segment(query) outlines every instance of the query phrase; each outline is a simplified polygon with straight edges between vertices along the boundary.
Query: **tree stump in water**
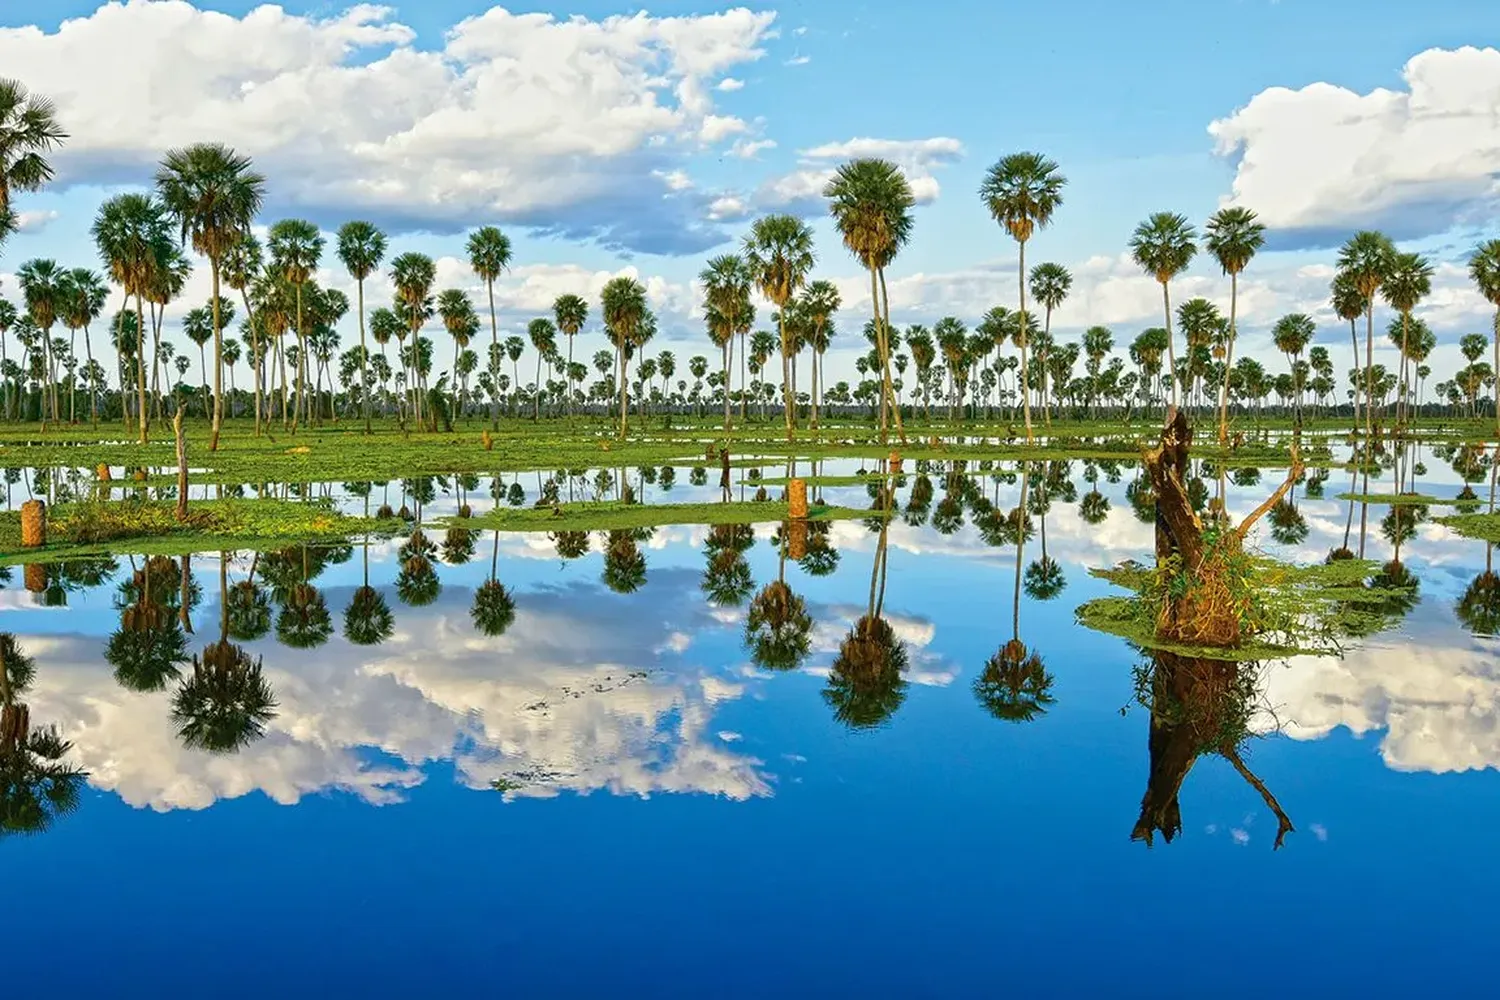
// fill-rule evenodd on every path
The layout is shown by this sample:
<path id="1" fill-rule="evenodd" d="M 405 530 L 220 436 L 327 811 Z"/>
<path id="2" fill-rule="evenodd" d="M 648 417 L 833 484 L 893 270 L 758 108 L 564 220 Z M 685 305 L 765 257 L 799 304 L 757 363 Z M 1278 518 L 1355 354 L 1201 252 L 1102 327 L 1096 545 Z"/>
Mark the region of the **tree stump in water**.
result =
<path id="1" fill-rule="evenodd" d="M 790 481 L 788 487 L 789 509 L 789 515 L 794 521 L 807 518 L 809 511 L 806 480 L 795 478 Z"/>
<path id="2" fill-rule="evenodd" d="M 109 465 L 104 463 L 99 463 L 96 469 L 96 479 L 102 483 L 107 483 L 111 481 L 112 477 Z"/>
<path id="3" fill-rule="evenodd" d="M 21 547 L 26 548 L 37 548 L 45 545 L 47 538 L 47 507 L 44 501 L 36 499 L 24 502 L 21 508 Z"/>

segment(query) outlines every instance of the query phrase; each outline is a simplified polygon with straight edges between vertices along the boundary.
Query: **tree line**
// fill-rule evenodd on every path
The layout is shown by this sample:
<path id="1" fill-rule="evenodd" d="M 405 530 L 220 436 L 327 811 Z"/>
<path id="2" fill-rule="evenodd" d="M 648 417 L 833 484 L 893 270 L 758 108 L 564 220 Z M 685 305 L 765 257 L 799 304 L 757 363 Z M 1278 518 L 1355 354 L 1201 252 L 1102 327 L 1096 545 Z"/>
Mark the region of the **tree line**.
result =
<path id="1" fill-rule="evenodd" d="M 809 224 L 789 214 L 755 220 L 737 251 L 710 258 L 699 277 L 706 336 L 718 353 L 718 372 L 703 355 L 692 356 L 682 379 L 671 350 L 645 355 L 659 325 L 641 281 L 622 275 L 604 285 L 596 307 L 608 349 L 575 361 L 575 341 L 588 325 L 592 305 L 579 295 L 562 295 L 520 335 L 501 337 L 493 287 L 513 264 L 511 241 L 497 226 L 470 232 L 465 256 L 486 300 L 478 306 L 464 288 L 438 288 L 435 261 L 420 252 L 393 253 L 389 236 L 368 220 L 348 221 L 329 239 L 307 219 L 276 220 L 260 240 L 252 230 L 266 197 L 266 181 L 249 158 L 220 143 L 202 143 L 167 152 L 148 191 L 119 194 L 102 204 L 92 228 L 100 270 L 29 260 L 17 269 L 21 304 L 0 299 L 0 414 L 51 423 L 118 418 L 146 441 L 152 421 L 185 407 L 211 419 L 214 448 L 225 416 L 249 411 L 257 434 L 275 422 L 291 432 L 311 422 L 393 415 L 401 425 L 436 429 L 484 412 L 496 428 L 502 409 L 533 417 L 615 410 L 622 438 L 635 411 L 722 409 L 725 428 L 749 419 L 752 405 L 783 420 L 789 440 L 804 420 L 816 429 L 822 410 L 869 410 L 885 440 L 892 430 L 904 440 L 903 416 L 946 404 L 949 419 L 1007 411 L 1034 437 L 1033 410 L 1087 415 L 1184 405 L 1217 412 L 1218 436 L 1226 441 L 1230 407 L 1336 410 L 1339 385 L 1327 348 L 1311 345 L 1317 324 L 1305 313 L 1282 316 L 1270 332 L 1285 369 L 1236 353 L 1239 279 L 1265 244 L 1265 227 L 1248 207 L 1215 211 L 1200 232 L 1178 212 L 1153 213 L 1129 237 L 1132 259 L 1162 287 L 1162 325 L 1138 331 L 1118 355 L 1115 332 L 1093 325 L 1072 343 L 1055 337 L 1051 320 L 1073 289 L 1070 271 L 1053 261 L 1026 268 L 1027 245 L 1061 209 L 1067 182 L 1056 163 L 1033 151 L 1006 155 L 987 171 L 979 192 L 982 204 L 1019 250 L 1015 307 L 996 305 L 970 325 L 956 317 L 900 328 L 891 322 L 886 273 L 913 236 L 915 198 L 899 166 L 864 157 L 842 165 L 823 191 L 840 240 L 868 274 L 871 308 L 854 382 L 827 379 L 824 361 L 843 301 L 834 283 L 812 277 L 818 258 Z M 1431 291 L 1432 263 L 1377 232 L 1363 230 L 1341 247 L 1329 306 L 1349 327 L 1356 366 L 1345 376 L 1355 424 L 1371 435 L 1377 411 L 1401 423 L 1423 400 L 1436 338 L 1417 310 Z M 0 241 L 18 228 L 10 193 L 40 190 L 54 175 L 49 157 L 67 138 L 52 104 L 15 81 L 0 81 Z M 1476 415 L 1500 368 L 1500 341 L 1470 333 L 1460 343 L 1467 365 L 1434 387 L 1438 404 Z M 212 276 L 210 301 L 186 311 L 180 330 L 197 350 L 198 385 L 188 383 L 193 359 L 164 336 L 165 314 L 180 299 L 194 264 L 188 248 Z M 1173 306 L 1172 284 L 1202 251 L 1230 281 L 1228 314 L 1201 296 Z M 1500 239 L 1477 248 L 1470 261 L 1471 279 L 1500 316 Z M 1395 372 L 1374 363 L 1375 313 L 1381 303 L 1391 315 L 1385 333 L 1400 358 Z M 94 357 L 92 333 L 114 298 L 118 305 L 104 327 L 117 360 L 111 373 Z M 384 270 L 394 291 L 390 303 L 367 308 L 365 282 Z M 315 277 L 336 261 L 355 284 L 356 301 Z M 337 326 L 353 311 L 359 342 L 343 349 Z M 434 324 L 451 340 L 451 360 L 439 361 Z M 756 297 L 770 305 L 769 330 L 756 330 Z M 240 362 L 250 369 L 248 390 L 234 384 Z M 21 350 L 9 357 L 11 332 Z"/>

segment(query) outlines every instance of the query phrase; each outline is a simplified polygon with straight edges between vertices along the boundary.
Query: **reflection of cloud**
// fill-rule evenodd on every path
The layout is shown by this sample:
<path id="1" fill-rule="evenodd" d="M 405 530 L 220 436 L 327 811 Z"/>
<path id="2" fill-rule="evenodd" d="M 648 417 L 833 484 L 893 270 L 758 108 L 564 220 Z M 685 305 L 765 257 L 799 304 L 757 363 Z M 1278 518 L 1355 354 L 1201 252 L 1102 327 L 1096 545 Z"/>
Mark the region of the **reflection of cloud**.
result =
<path id="1" fill-rule="evenodd" d="M 99 639 L 26 637 L 22 642 L 46 666 L 30 696 L 33 718 L 59 724 L 96 787 L 115 791 L 130 804 L 160 809 L 197 808 L 259 790 L 282 804 L 328 788 L 349 791 L 372 803 L 390 802 L 424 779 L 422 764 L 452 758 L 462 782 L 476 788 L 502 781 L 508 795 L 552 795 L 563 789 L 646 796 L 654 792 L 701 792 L 738 799 L 771 794 L 756 759 L 730 752 L 710 725 L 718 704 L 742 697 L 744 687 L 685 666 L 666 650 L 674 637 L 716 627 L 701 603 L 663 592 L 696 587 L 696 573 L 666 570 L 655 575 L 649 597 L 608 595 L 583 585 L 520 594 L 516 623 L 502 639 L 484 638 L 468 622 L 469 589 L 449 586 L 429 609 L 397 608 L 398 631 L 386 645 L 364 650 L 335 640 L 312 657 L 292 658 L 284 648 L 254 643 L 280 706 L 266 738 L 233 757 L 187 751 L 176 741 L 169 717 L 170 692 L 148 695 L 125 692 L 112 679 Z M 329 590 L 330 607 L 342 609 L 348 592 Z"/>
<path id="2" fill-rule="evenodd" d="M 903 676 L 910 683 L 927 686 L 945 687 L 955 679 L 961 669 L 930 648 L 936 634 L 936 626 L 930 620 L 888 612 L 882 614 L 897 637 L 908 647 L 909 665 Z M 804 672 L 821 678 L 830 674 L 829 664 L 857 619 L 866 613 L 867 608 L 854 605 L 830 605 L 809 608 L 816 621 L 810 641 L 817 662 L 804 668 Z"/>
<path id="3" fill-rule="evenodd" d="M 1386 765 L 1396 770 L 1446 772 L 1500 767 L 1500 666 L 1493 643 L 1454 635 L 1451 626 L 1434 627 L 1430 601 L 1414 612 L 1412 621 L 1422 623 L 1417 634 L 1374 641 L 1349 651 L 1343 658 L 1301 658 L 1267 671 L 1266 694 L 1286 734 L 1296 739 L 1318 739 L 1342 725 L 1356 735 L 1384 729 L 1379 748 Z"/>

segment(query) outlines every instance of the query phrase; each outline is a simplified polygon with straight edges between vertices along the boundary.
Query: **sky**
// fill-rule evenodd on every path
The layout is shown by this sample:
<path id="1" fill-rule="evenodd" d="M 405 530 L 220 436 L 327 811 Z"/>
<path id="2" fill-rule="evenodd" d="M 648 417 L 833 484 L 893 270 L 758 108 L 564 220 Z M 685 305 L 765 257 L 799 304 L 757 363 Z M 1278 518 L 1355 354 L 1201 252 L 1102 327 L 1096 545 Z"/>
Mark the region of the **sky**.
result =
<path id="1" fill-rule="evenodd" d="M 904 167 L 919 201 L 913 240 L 889 270 L 893 318 L 903 324 L 953 315 L 969 322 L 1016 297 L 1015 249 L 975 194 L 986 167 L 1010 151 L 1038 150 L 1058 161 L 1069 182 L 1056 220 L 1028 246 L 1028 263 L 1054 259 L 1073 270 L 1074 291 L 1053 319 L 1062 339 L 1104 323 L 1122 349 L 1144 326 L 1160 325 L 1161 291 L 1127 257 L 1130 230 L 1153 211 L 1180 211 L 1199 224 L 1224 203 L 1253 207 L 1270 228 L 1268 246 L 1241 280 L 1240 331 L 1251 351 L 1269 352 L 1268 327 L 1285 312 L 1310 313 L 1341 372 L 1348 366 L 1348 332 L 1326 307 L 1336 245 L 1358 228 L 1379 227 L 1434 258 L 1434 292 L 1418 311 L 1437 331 L 1436 375 L 1452 374 L 1461 334 L 1492 329 L 1492 309 L 1470 288 L 1464 264 L 1474 244 L 1497 233 L 1491 220 L 1500 192 L 1500 63 L 1480 0 L 1434 0 L 1417 9 L 1380 0 L 1159 0 L 1146 12 L 1104 0 L 1062 0 L 1048 5 L 866 2 L 720 7 L 664 1 L 645 12 L 612 3 L 510 8 L 453 0 L 382 4 L 137 1 L 99 5 L 81 0 L 14 0 L 0 8 L 0 67 L 58 103 L 70 137 L 49 190 L 17 199 L 24 227 L 0 256 L 0 294 L 16 297 L 13 270 L 32 256 L 93 264 L 88 228 L 102 199 L 147 182 L 166 148 L 204 140 L 224 141 L 253 156 L 269 183 L 264 222 L 295 214 L 331 230 L 351 218 L 370 218 L 392 233 L 392 253 L 416 249 L 438 258 L 440 285 L 479 288 L 462 255 L 465 231 L 497 223 L 514 239 L 515 265 L 496 291 L 503 327 L 518 333 L 565 291 L 591 297 L 616 273 L 640 276 L 661 319 L 661 346 L 709 354 L 695 278 L 708 256 L 733 249 L 755 216 L 789 210 L 810 220 L 818 237 L 818 276 L 836 281 L 844 300 L 829 374 L 849 377 L 869 305 L 866 281 L 829 226 L 819 191 L 833 167 L 854 155 L 883 155 Z M 1228 307 L 1228 282 L 1202 258 L 1173 288 L 1176 300 L 1202 294 Z M 208 298 L 207 268 L 201 266 L 171 319 Z M 320 281 L 353 290 L 329 252 Z M 390 297 L 383 277 L 366 288 L 373 306 Z"/>

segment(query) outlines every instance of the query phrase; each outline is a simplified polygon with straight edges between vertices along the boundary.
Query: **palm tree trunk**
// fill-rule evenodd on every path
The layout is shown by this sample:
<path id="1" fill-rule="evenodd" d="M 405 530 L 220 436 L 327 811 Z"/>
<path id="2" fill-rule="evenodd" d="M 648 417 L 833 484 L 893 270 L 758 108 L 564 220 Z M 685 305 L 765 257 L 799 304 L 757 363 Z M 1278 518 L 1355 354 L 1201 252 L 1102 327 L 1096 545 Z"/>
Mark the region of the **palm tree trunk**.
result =
<path id="1" fill-rule="evenodd" d="M 794 440 L 794 420 L 790 367 L 790 347 L 786 333 L 784 313 L 786 302 L 778 303 L 778 326 L 783 374 L 782 390 L 787 438 L 788 442 Z"/>
<path id="2" fill-rule="evenodd" d="M 145 368 L 145 343 L 146 331 L 143 300 L 141 294 L 137 292 L 137 355 L 139 442 L 145 444 L 148 440 L 149 422 L 147 412 L 147 395 Z"/>
<path id="3" fill-rule="evenodd" d="M 1021 362 L 1019 390 L 1023 403 L 1027 444 L 1032 443 L 1034 439 L 1031 415 L 1028 372 L 1029 339 L 1027 331 L 1025 284 L 1025 240 L 1018 240 L 1019 254 L 1018 277 L 1020 310 L 1018 320 L 1018 332 Z"/>
<path id="4" fill-rule="evenodd" d="M 1367 306 L 1367 341 L 1365 383 L 1365 434 L 1367 446 L 1372 436 L 1372 429 L 1373 379 L 1373 298 Z"/>
<path id="5" fill-rule="evenodd" d="M 542 355 L 538 349 L 536 372 L 536 379 L 534 395 L 534 409 L 533 422 L 539 421 L 541 392 L 541 381 L 540 376 Z"/>
<path id="6" fill-rule="evenodd" d="M 884 391 L 889 400 L 900 442 L 904 445 L 907 443 L 899 402 L 895 395 L 891 373 L 889 328 L 890 330 L 889 304 L 886 284 L 882 267 L 879 272 L 882 306 L 882 318 L 880 324 L 884 386 Z"/>
<path id="7" fill-rule="evenodd" d="M 221 277 L 218 258 L 213 256 L 210 260 L 212 291 L 212 317 L 215 352 L 215 374 L 213 386 L 214 397 L 211 435 L 209 451 L 216 451 L 222 427 L 223 407 L 222 378 L 224 369 L 222 347 L 222 318 L 220 308 Z"/>
<path id="8" fill-rule="evenodd" d="M 730 375 L 732 360 L 731 356 L 734 333 L 730 332 L 721 348 L 723 363 L 722 369 L 723 377 L 724 411 L 724 429 L 727 434 L 731 429 L 730 382 Z"/>
<path id="9" fill-rule="evenodd" d="M 878 352 L 883 362 L 885 356 L 884 335 L 878 290 L 877 268 L 872 264 L 869 268 L 873 311 L 876 335 L 876 344 Z M 885 394 L 885 387 L 882 379 L 882 388 L 879 409 L 879 425 L 882 444 L 888 440 L 888 401 Z"/>
<path id="10" fill-rule="evenodd" d="M 357 290 L 361 355 L 360 360 L 360 391 L 366 435 L 372 434 L 370 388 L 367 370 L 368 353 L 366 343 L 366 325 L 363 286 L 364 280 L 361 276 L 357 283 Z"/>
<path id="11" fill-rule="evenodd" d="M 1219 394 L 1219 404 L 1220 414 L 1219 418 L 1218 439 L 1221 449 L 1227 445 L 1227 413 L 1229 374 L 1232 368 L 1236 333 L 1237 309 L 1237 279 L 1238 271 L 1231 271 L 1231 306 L 1224 372 L 1221 382 Z"/>
<path id="12" fill-rule="evenodd" d="M 573 372 L 573 353 L 575 334 L 570 332 L 566 334 L 569 348 L 567 362 L 567 368 L 565 381 L 567 385 L 568 401 L 568 417 L 573 417 L 575 410 Z"/>
<path id="13" fill-rule="evenodd" d="M 1169 289 L 1169 282 L 1161 281 L 1162 286 L 1168 348 L 1169 381 L 1171 405 L 1175 408 L 1178 404 L 1177 381 L 1177 373 L 1175 363 L 1175 351 L 1171 323 L 1171 315 Z"/>
<path id="14" fill-rule="evenodd" d="M 628 357 L 623 345 L 619 350 L 620 372 L 619 390 L 620 402 L 620 430 L 619 437 L 621 441 L 625 440 L 628 426 Z"/>
<path id="15" fill-rule="evenodd" d="M 491 316 L 492 338 L 491 355 L 498 363 L 498 331 L 493 289 L 493 279 L 486 280 L 489 309 Z M 492 430 L 498 430 L 498 393 L 493 393 L 491 398 L 490 411 Z"/>

